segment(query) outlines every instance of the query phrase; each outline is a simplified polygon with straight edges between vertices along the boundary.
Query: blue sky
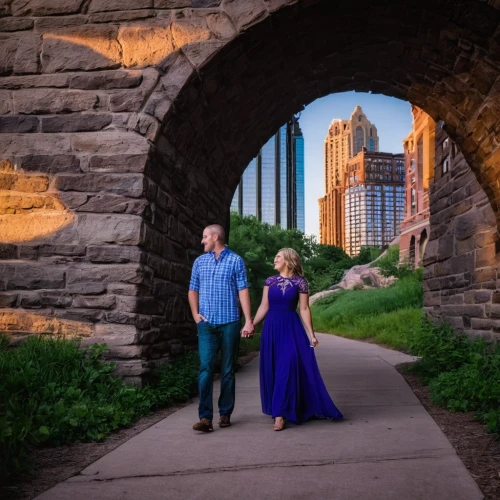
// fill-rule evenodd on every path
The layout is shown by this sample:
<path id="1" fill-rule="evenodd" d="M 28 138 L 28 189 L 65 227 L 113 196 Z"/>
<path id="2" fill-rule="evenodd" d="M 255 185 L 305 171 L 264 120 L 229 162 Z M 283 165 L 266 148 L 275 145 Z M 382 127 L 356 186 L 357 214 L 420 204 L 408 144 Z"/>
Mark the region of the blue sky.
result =
<path id="1" fill-rule="evenodd" d="M 411 130 L 412 120 L 409 103 L 401 100 L 378 94 L 347 92 L 329 95 L 310 104 L 301 114 L 299 122 L 304 136 L 305 154 L 305 233 L 319 235 L 319 211 L 317 199 L 324 195 L 324 184 L 323 145 L 330 123 L 334 118 L 349 119 L 356 105 L 360 105 L 369 121 L 377 127 L 379 138 L 380 151 L 385 152 L 399 153 L 403 152 L 402 141 Z"/>

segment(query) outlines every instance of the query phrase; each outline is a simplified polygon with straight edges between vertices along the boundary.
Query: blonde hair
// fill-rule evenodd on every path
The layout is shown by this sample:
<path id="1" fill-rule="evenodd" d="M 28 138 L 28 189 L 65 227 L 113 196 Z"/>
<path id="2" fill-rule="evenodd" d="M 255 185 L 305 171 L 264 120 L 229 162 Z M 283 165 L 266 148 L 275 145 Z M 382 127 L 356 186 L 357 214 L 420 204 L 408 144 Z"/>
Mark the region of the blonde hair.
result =
<path id="1" fill-rule="evenodd" d="M 292 269 L 292 272 L 294 275 L 303 276 L 303 270 L 298 253 L 294 249 L 290 248 L 282 248 L 277 252 L 282 254 L 289 268 Z"/>

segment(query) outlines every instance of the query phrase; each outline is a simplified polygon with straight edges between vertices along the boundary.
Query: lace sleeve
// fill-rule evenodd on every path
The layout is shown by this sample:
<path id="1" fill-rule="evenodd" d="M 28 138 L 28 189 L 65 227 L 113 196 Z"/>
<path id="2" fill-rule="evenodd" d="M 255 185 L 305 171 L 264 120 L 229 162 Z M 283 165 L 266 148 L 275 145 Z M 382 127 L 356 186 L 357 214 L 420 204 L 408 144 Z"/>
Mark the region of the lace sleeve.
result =
<path id="1" fill-rule="evenodd" d="M 271 276 L 267 278 L 264 283 L 264 286 L 271 286 L 273 284 L 275 276 Z"/>
<path id="2" fill-rule="evenodd" d="M 301 278 L 299 285 L 299 293 L 309 293 L 309 289 L 308 282 L 305 278 Z"/>

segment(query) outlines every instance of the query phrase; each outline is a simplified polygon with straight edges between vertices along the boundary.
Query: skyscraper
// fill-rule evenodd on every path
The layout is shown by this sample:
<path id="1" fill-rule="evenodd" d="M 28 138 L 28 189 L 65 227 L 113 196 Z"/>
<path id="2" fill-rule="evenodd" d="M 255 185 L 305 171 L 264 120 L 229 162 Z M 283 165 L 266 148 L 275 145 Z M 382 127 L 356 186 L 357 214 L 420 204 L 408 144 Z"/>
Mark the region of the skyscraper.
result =
<path id="1" fill-rule="evenodd" d="M 289 229 L 295 228 L 305 231 L 304 180 L 304 140 L 297 118 L 293 117 L 290 121 L 281 127 L 278 131 L 262 148 L 256 158 L 252 160 L 246 169 L 235 192 L 231 206 L 231 211 L 236 211 L 242 215 L 253 215 L 263 222 Z"/>
<path id="2" fill-rule="evenodd" d="M 344 247 L 344 222 L 345 216 L 343 206 L 343 199 L 347 160 L 365 149 L 370 152 L 379 152 L 379 140 L 376 127 L 367 119 L 360 105 L 354 109 L 349 120 L 334 119 L 329 128 L 324 144 L 324 150 L 325 196 L 318 200 L 320 208 L 320 243 Z"/>
<path id="3" fill-rule="evenodd" d="M 353 256 L 357 255 L 363 246 L 375 246 L 380 247 L 387 246 L 399 232 L 399 228 L 404 214 L 404 183 L 405 179 L 404 154 L 398 154 L 363 151 L 347 161 L 347 174 L 344 195 L 345 217 L 344 249 L 348 255 Z"/>

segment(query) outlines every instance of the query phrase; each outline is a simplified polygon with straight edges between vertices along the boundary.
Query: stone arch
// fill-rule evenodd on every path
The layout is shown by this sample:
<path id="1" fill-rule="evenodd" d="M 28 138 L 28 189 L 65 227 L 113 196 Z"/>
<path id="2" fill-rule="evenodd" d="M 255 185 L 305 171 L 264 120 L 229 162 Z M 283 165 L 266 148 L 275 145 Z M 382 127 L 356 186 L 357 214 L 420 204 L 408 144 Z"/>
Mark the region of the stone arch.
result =
<path id="1" fill-rule="evenodd" d="M 33 0 L 24 3 L 5 1 L 1 9 L 0 29 L 6 49 L 0 57 L 0 151 L 21 171 L 45 172 L 65 207 L 78 215 L 69 229 L 20 246 L 7 239 L 3 249 L 18 262 L 2 261 L 4 295 L 1 300 L 9 305 L 9 319 L 26 304 L 26 295 L 32 296 L 40 312 L 57 317 L 77 319 L 92 324 L 94 337 L 114 345 L 114 356 L 123 360 L 123 373 L 134 377 L 147 370 L 147 359 L 159 363 L 193 338 L 185 295 L 191 260 L 199 252 L 198 237 L 207 222 L 227 223 L 227 209 L 243 169 L 280 125 L 310 102 L 329 93 L 352 90 L 379 92 L 410 101 L 438 120 L 443 119 L 448 134 L 457 143 L 487 195 L 497 217 L 500 192 L 497 180 L 499 92 L 498 7 L 470 0 L 456 2 L 374 1 L 363 12 L 347 2 L 280 0 L 177 0 L 170 2 L 147 0 L 126 11 L 104 1 L 73 2 Z M 51 289 L 48 300 L 39 290 L 52 270 L 64 271 L 63 289 Z M 9 320 L 8 328 L 14 332 L 30 330 L 23 323 Z M 36 267 L 38 279 L 30 279 Z M 71 304 L 60 310 L 60 302 Z"/>

